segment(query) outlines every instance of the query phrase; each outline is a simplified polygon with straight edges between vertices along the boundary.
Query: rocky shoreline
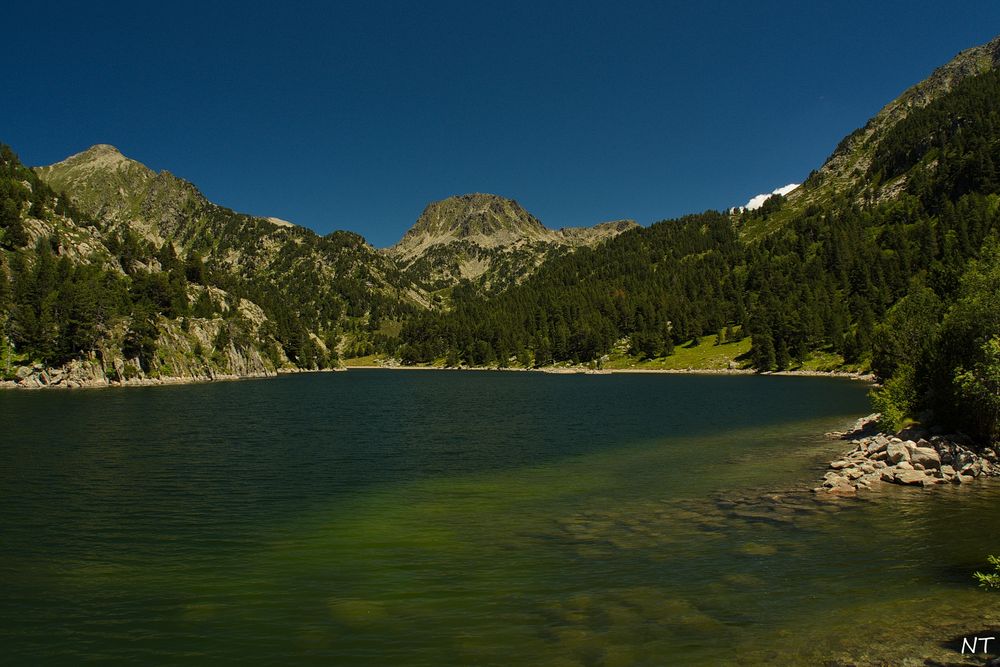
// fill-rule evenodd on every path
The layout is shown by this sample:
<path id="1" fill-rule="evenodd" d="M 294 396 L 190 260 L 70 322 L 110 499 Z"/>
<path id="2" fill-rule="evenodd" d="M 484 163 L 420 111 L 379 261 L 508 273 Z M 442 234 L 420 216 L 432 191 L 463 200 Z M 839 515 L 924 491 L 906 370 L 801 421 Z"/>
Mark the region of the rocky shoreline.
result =
<path id="1" fill-rule="evenodd" d="M 150 377 L 144 375 L 128 378 L 118 367 L 113 375 L 108 375 L 101 365 L 90 360 L 76 360 L 56 369 L 36 364 L 18 367 L 14 380 L 0 380 L 0 389 L 50 389 L 89 388 L 171 385 L 268 378 L 288 373 L 311 372 L 307 370 L 281 366 L 278 370 L 249 370 L 243 373 L 217 373 L 208 368 L 202 373 L 189 375 Z M 341 366 L 323 371 L 337 371 L 373 369 L 388 370 L 454 370 L 532 372 L 573 375 L 648 374 L 715 375 L 758 375 L 821 377 L 838 377 L 871 382 L 872 376 L 853 372 L 827 371 L 783 371 L 760 373 L 747 369 L 635 369 L 631 368 L 595 369 L 584 367 L 564 367 L 554 366 L 538 368 L 461 367 L 413 366 L 387 363 L 379 365 Z"/>
<path id="2" fill-rule="evenodd" d="M 110 377 L 99 364 L 85 361 L 74 361 L 62 367 L 50 368 L 39 365 L 23 366 L 18 369 L 15 380 L 0 381 L 0 389 L 40 390 L 45 389 L 83 389 L 192 384 L 249 379 L 271 378 L 290 373 L 309 372 L 302 369 L 280 368 L 276 371 L 252 371 L 238 374 L 230 373 L 217 373 L 208 368 L 204 374 L 177 376 L 148 377 L 144 376 L 128 378 L 119 373 Z M 343 368 L 326 370 L 344 370 Z"/>
<path id="3" fill-rule="evenodd" d="M 925 488 L 941 484 L 967 484 L 981 477 L 1000 477 L 1000 455 L 995 446 L 977 449 L 971 439 L 960 433 L 948 434 L 919 426 L 908 427 L 895 434 L 878 433 L 876 425 L 879 415 L 875 414 L 859 419 L 850 432 L 827 434 L 850 441 L 853 447 L 840 458 L 831 462 L 821 485 L 812 490 L 817 493 L 838 496 L 854 496 L 861 492 L 874 491 L 885 484 L 892 484 Z"/>
<path id="4" fill-rule="evenodd" d="M 391 362 L 377 364 L 347 365 L 345 369 L 414 370 L 428 370 L 432 371 L 455 370 L 518 372 L 534 372 L 562 375 L 656 374 L 683 375 L 752 375 L 771 376 L 844 378 L 866 382 L 871 382 L 875 379 L 872 374 L 849 371 L 835 371 L 793 370 L 760 372 L 747 368 L 634 368 L 630 367 L 597 369 L 586 366 L 551 366 L 527 368 L 518 367 L 478 366 L 459 366 L 451 367 L 427 365 L 417 365 L 409 366 Z"/>

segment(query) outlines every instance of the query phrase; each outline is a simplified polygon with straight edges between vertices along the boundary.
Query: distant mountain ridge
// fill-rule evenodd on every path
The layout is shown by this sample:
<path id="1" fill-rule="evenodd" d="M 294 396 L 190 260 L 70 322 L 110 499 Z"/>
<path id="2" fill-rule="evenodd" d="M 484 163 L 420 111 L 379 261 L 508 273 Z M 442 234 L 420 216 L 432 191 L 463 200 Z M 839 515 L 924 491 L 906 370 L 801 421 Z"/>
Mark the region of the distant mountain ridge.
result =
<path id="1" fill-rule="evenodd" d="M 372 288 L 406 294 L 411 302 L 422 307 L 433 304 L 427 293 L 450 287 L 465 279 L 495 290 L 523 280 L 551 254 L 604 241 L 637 225 L 632 221 L 619 221 L 585 227 L 550 230 L 513 200 L 490 194 L 478 193 L 451 197 L 429 204 L 398 244 L 380 253 L 350 231 L 333 233 L 342 237 L 352 236 L 359 240 L 360 261 L 373 270 Z M 312 232 L 280 218 L 236 214 L 240 237 L 258 236 L 269 240 L 252 248 L 228 242 L 219 226 L 210 223 L 218 217 L 205 212 L 228 210 L 210 203 L 194 185 L 166 171 L 157 173 L 108 144 L 99 144 L 55 164 L 34 169 L 37 174 L 56 191 L 66 192 L 79 209 L 110 229 L 131 230 L 157 246 L 169 241 L 181 249 L 211 255 L 237 273 L 269 265 L 288 237 L 313 236 Z"/>

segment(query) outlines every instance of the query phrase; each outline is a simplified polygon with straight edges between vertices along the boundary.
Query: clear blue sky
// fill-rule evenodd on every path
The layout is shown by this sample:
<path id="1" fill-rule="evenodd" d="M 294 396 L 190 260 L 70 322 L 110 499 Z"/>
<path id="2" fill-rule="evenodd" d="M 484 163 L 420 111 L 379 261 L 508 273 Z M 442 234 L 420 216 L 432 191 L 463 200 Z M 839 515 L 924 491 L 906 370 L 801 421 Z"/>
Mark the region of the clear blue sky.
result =
<path id="1" fill-rule="evenodd" d="M 553 3 L 526 2 L 188 3 L 8 3 L 4 10 L 5 63 L 0 86 L 0 140 L 11 145 L 29 165 L 49 164 L 96 143 L 113 143 L 130 157 L 190 180 L 214 201 L 248 213 L 278 216 L 325 233 L 337 228 L 357 231 L 378 247 L 395 243 L 429 201 L 464 192 L 492 192 L 515 198 L 551 228 L 629 217 L 645 224 L 682 214 L 745 203 L 752 195 L 801 180 L 827 157 L 839 140 L 901 91 L 962 50 L 1000 34 L 1000 2 L 911 2 L 747 2 Z"/>

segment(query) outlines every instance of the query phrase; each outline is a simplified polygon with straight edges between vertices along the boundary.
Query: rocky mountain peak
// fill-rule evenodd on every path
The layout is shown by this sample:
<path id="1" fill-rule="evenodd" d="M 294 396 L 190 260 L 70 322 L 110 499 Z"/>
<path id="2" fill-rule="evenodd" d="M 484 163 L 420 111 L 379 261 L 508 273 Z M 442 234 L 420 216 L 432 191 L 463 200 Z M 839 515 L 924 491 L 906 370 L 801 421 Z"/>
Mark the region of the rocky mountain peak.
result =
<path id="1" fill-rule="evenodd" d="M 100 143 L 92 146 L 78 155 L 100 156 L 101 155 L 116 155 L 121 157 L 125 157 L 122 154 L 114 145 Z"/>
<path id="2" fill-rule="evenodd" d="M 111 171 L 117 170 L 124 166 L 136 165 L 143 166 L 138 163 L 126 157 L 114 146 L 107 144 L 96 144 L 86 150 L 71 156 L 60 162 L 47 167 L 40 168 L 40 170 L 52 172 L 57 171 L 65 171 L 74 169 L 92 171 L 98 170 Z"/>
<path id="3" fill-rule="evenodd" d="M 482 247 L 490 248 L 515 244 L 522 241 L 543 240 L 553 240 L 555 232 L 545 228 L 539 220 L 529 213 L 516 201 L 493 194 L 474 193 L 454 196 L 428 204 L 415 224 L 389 252 L 402 256 L 414 256 L 431 246 L 466 240 Z"/>
<path id="4" fill-rule="evenodd" d="M 116 147 L 106 144 L 97 144 L 60 162 L 48 166 L 35 168 L 35 172 L 55 190 L 66 193 L 80 211 L 92 219 L 112 226 L 126 224 L 158 244 L 175 231 L 180 221 L 179 213 L 190 203 L 202 203 L 204 198 L 192 185 L 164 171 L 158 174 L 143 164 L 125 156 Z"/>

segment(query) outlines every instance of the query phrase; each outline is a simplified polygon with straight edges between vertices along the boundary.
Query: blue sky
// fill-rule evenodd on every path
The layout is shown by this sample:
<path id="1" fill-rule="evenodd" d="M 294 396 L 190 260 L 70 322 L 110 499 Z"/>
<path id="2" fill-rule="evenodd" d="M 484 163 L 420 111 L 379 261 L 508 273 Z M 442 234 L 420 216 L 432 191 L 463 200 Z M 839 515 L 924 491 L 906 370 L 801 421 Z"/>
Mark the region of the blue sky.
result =
<path id="1" fill-rule="evenodd" d="M 465 192 L 492 192 L 515 198 L 551 228 L 629 217 L 643 224 L 692 212 L 741 204 L 754 195 L 803 178 L 827 157 L 839 140 L 910 85 L 962 50 L 1000 34 L 1000 3 L 849 2 L 549 3 L 394 2 L 294 3 L 16 3 L 4 9 L 6 60 L 0 88 L 0 140 L 11 145 L 29 165 L 49 164 L 96 143 L 109 143 L 156 170 L 166 169 L 196 184 L 212 200 L 244 212 L 281 217 L 324 233 L 341 228 L 359 232 L 377 247 L 394 244 L 430 201 Z"/>

